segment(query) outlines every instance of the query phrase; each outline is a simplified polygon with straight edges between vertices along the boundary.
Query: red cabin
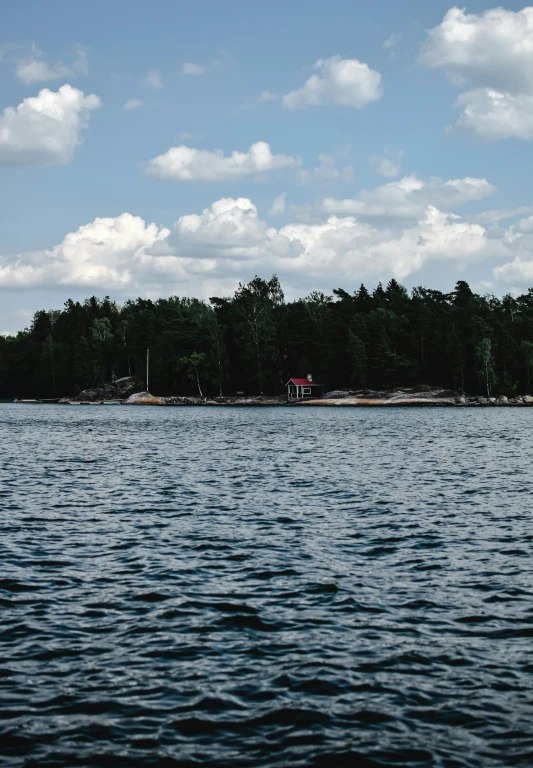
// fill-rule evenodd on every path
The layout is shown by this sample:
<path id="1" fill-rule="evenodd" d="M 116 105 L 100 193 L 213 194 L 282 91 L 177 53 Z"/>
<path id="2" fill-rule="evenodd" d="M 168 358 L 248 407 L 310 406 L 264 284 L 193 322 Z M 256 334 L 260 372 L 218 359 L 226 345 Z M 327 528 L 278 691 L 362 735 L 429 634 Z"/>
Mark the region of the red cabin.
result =
<path id="1" fill-rule="evenodd" d="M 322 394 L 322 386 L 316 382 L 314 382 L 311 374 L 307 374 L 307 378 L 291 378 L 287 383 L 287 399 L 289 402 L 297 400 L 312 399 L 319 398 Z"/>

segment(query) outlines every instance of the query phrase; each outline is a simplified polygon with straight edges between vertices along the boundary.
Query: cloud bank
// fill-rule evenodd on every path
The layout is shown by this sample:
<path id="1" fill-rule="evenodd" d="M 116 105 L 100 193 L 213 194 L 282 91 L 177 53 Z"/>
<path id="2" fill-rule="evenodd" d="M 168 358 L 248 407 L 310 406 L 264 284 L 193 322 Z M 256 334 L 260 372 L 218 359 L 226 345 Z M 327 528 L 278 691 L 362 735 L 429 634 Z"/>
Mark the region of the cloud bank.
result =
<path id="1" fill-rule="evenodd" d="M 278 228 L 268 225 L 249 198 L 222 198 L 200 212 L 183 215 L 169 229 L 128 213 L 112 218 L 98 218 L 68 235 L 53 249 L 0 258 L 0 288 L 8 289 L 46 286 L 85 287 L 89 290 L 116 291 L 123 295 L 144 295 L 193 294 L 205 298 L 214 293 L 230 293 L 240 280 L 248 280 L 255 274 L 278 273 L 292 296 L 314 288 L 328 291 L 337 285 L 356 287 L 361 281 L 387 280 L 392 276 L 402 281 L 420 272 L 425 266 L 453 264 L 456 270 L 488 259 L 495 279 L 503 286 L 525 285 L 533 280 L 533 216 L 525 217 L 505 228 L 494 227 L 494 223 L 517 212 L 495 211 L 463 217 L 450 209 L 493 194 L 494 188 L 485 179 L 427 180 L 408 177 L 345 200 L 324 199 L 321 218 L 312 223 L 294 220 Z M 274 203 L 271 215 L 284 213 L 285 199 L 281 195 Z"/>

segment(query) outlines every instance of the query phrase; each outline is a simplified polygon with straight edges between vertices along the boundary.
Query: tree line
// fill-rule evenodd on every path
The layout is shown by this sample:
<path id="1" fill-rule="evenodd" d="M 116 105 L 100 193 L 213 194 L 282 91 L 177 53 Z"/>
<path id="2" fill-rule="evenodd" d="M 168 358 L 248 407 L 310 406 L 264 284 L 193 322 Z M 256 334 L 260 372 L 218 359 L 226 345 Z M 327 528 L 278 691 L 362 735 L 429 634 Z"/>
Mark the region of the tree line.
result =
<path id="1" fill-rule="evenodd" d="M 240 284 L 233 297 L 213 297 L 208 301 L 173 296 L 155 301 L 139 298 L 120 306 L 108 298 L 90 298 L 82 302 L 67 301 L 63 310 L 37 311 L 30 326 L 14 336 L 0 337 L 0 398 L 49 398 L 75 395 L 84 389 L 99 387 L 120 377 L 133 376 L 144 389 L 146 349 L 150 349 L 150 389 L 160 395 L 185 394 L 212 396 L 242 392 L 249 394 L 278 394 L 289 377 L 310 374 L 327 389 L 379 389 L 427 384 L 471 394 L 499 395 L 530 394 L 533 363 L 533 288 L 520 297 L 477 296 L 465 281 L 459 281 L 451 294 L 417 286 L 410 293 L 394 279 L 370 292 L 362 285 L 352 293 L 337 288 L 329 295 L 315 291 L 303 299 L 286 303 L 278 277 L 267 280 L 257 277 L 247 284 Z"/>

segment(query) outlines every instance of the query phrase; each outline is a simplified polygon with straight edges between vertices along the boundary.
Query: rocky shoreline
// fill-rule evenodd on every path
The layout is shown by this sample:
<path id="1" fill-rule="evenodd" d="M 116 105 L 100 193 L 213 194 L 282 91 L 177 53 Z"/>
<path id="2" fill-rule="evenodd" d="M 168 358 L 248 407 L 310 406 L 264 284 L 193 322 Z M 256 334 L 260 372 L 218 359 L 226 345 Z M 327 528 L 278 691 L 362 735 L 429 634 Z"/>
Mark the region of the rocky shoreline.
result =
<path id="1" fill-rule="evenodd" d="M 388 391 L 360 390 L 338 390 L 327 393 L 321 398 L 287 402 L 285 395 L 275 396 L 227 396 L 208 398 L 189 396 L 155 396 L 148 392 L 134 392 L 135 386 L 131 379 L 123 379 L 104 388 L 83 391 L 76 398 L 62 398 L 55 402 L 71 405 L 143 405 L 166 406 L 219 406 L 270 407 L 274 406 L 297 407 L 397 407 L 524 407 L 533 406 L 533 396 L 525 396 L 489 398 L 481 396 L 466 396 L 450 390 L 435 389 L 428 387 L 405 388 Z"/>

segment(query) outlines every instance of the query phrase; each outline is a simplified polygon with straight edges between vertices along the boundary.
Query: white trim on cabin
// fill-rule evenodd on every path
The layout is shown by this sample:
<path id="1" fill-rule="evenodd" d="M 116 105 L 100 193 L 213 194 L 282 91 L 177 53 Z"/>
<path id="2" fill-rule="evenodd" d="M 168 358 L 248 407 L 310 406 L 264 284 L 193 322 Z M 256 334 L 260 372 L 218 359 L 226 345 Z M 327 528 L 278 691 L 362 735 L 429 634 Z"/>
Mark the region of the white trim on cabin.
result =
<path id="1" fill-rule="evenodd" d="M 320 384 L 315 384 L 310 382 L 308 386 L 300 385 L 293 384 L 291 379 L 287 384 L 287 397 L 288 401 L 303 399 L 307 397 L 313 397 L 313 389 L 321 390 Z"/>

